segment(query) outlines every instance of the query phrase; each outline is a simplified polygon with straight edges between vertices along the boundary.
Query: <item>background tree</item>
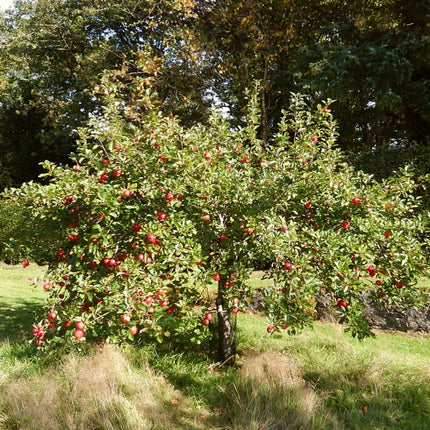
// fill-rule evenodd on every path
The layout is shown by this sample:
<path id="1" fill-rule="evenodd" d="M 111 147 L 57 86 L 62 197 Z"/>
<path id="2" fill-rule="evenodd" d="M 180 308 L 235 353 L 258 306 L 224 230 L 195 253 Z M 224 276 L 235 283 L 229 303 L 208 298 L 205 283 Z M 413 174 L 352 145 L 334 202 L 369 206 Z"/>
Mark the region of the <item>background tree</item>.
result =
<path id="1" fill-rule="evenodd" d="M 192 9 L 193 3 L 185 0 L 130 2 L 57 1 L 40 0 L 36 1 L 17 1 L 14 9 L 5 13 L 1 21 L 2 46 L 0 66 L 2 70 L 2 80 L 0 85 L 1 121 L 0 147 L 2 148 L 1 165 L 10 173 L 2 185 L 17 185 L 25 180 L 36 178 L 41 171 L 38 163 L 46 159 L 56 162 L 67 162 L 74 145 L 77 128 L 86 124 L 90 115 L 98 110 L 101 103 L 93 91 L 104 70 L 119 70 L 125 58 L 134 51 L 145 49 L 151 64 L 135 73 L 151 73 L 164 111 L 178 113 L 184 122 L 202 121 L 209 104 L 204 97 L 204 78 L 195 49 L 191 30 L 194 17 Z"/>
<path id="2" fill-rule="evenodd" d="M 389 1 L 391 2 L 356 2 L 348 4 L 339 1 L 336 10 L 338 17 L 330 26 L 326 25 L 326 33 L 317 47 L 308 77 L 315 77 L 311 82 L 311 88 L 337 100 L 334 111 L 339 121 L 342 147 L 354 153 L 384 148 L 395 142 L 399 145 L 416 142 L 423 146 L 427 146 L 430 130 L 430 112 L 427 101 L 429 97 L 430 59 L 429 54 L 429 3 L 424 1 L 410 2 Z"/>
<path id="3" fill-rule="evenodd" d="M 334 98 L 333 112 L 339 123 L 340 135 L 339 146 L 356 156 L 366 151 L 365 160 L 375 151 L 385 150 L 395 142 L 402 155 L 402 148 L 416 142 L 422 148 L 427 147 L 430 131 L 429 90 L 430 62 L 429 51 L 429 5 L 427 1 L 410 2 L 392 1 L 374 2 L 314 1 L 228 1 L 204 2 L 200 12 L 207 49 L 212 50 L 217 86 L 221 97 L 229 107 L 234 118 L 240 122 L 246 102 L 243 97 L 244 91 L 255 80 L 262 81 L 262 117 L 261 132 L 264 140 L 273 135 L 281 115 L 281 110 L 288 106 L 290 91 L 298 91 L 311 94 L 317 99 Z M 388 176 L 393 172 L 383 164 L 375 165 L 381 158 L 379 152 L 374 158 L 373 172 Z M 400 167 L 402 163 L 397 156 L 388 161 L 389 167 Z M 385 152 L 384 161 L 392 152 Z"/>
<path id="4" fill-rule="evenodd" d="M 427 145 L 429 133 L 429 95 L 428 2 L 391 0 L 346 2 L 339 0 L 230 1 L 182 0 L 131 2 L 127 0 L 116 2 L 23 0 L 16 2 L 15 9 L 6 13 L 1 23 L 2 45 L 1 55 L 2 81 L 0 89 L 2 132 L 0 139 L 4 185 L 17 184 L 32 177 L 36 178 L 39 171 L 38 162 L 48 158 L 56 162 L 66 160 L 74 144 L 74 130 L 87 122 L 89 115 L 101 106 L 101 100 L 91 91 L 99 83 L 102 70 L 118 70 L 133 51 L 146 51 L 150 60 L 140 73 L 148 73 L 153 76 L 163 110 L 177 114 L 183 123 L 190 124 L 208 119 L 208 105 L 218 101 L 228 106 L 233 124 L 243 124 L 246 108 L 245 91 L 257 80 L 261 82 L 261 135 L 266 144 L 272 139 L 283 110 L 288 107 L 291 92 L 307 93 L 318 100 L 329 98 L 336 100 L 332 108 L 341 132 L 340 146 L 354 155 L 350 159 L 361 167 L 370 165 L 360 161 L 372 159 L 372 172 L 386 176 L 403 163 L 404 149 L 416 142 L 418 150 L 406 151 L 428 170 L 427 158 L 419 156 Z M 395 155 L 392 148 L 399 148 Z"/>

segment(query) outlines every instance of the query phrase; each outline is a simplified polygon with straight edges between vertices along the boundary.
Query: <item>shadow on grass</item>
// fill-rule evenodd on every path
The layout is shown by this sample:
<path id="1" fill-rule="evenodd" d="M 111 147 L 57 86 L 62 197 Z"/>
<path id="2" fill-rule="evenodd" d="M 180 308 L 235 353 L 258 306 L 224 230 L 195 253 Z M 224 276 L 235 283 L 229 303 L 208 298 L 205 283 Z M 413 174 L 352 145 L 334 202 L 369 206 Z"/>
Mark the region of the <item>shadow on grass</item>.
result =
<path id="1" fill-rule="evenodd" d="M 187 397 L 197 397 L 212 413 L 214 417 L 218 416 L 219 422 L 227 423 L 230 430 L 255 430 L 259 429 L 276 430 L 310 430 L 328 428 L 332 430 L 338 429 L 332 417 L 319 407 L 319 402 L 316 396 L 298 380 L 291 381 L 283 376 L 290 370 L 289 365 L 277 355 L 260 358 L 251 358 L 251 365 L 217 369 L 207 358 L 190 353 L 180 353 L 174 354 L 154 351 L 144 357 L 153 369 L 161 372 L 174 387 Z"/>
<path id="2" fill-rule="evenodd" d="M 218 409 L 222 417 L 234 430 L 257 429 L 253 423 L 259 423 L 260 428 L 275 429 L 308 429 L 371 430 L 375 429 L 412 430 L 430 430 L 430 385 L 424 368 L 422 374 L 409 374 L 400 368 L 397 373 L 391 366 L 386 367 L 382 361 L 375 369 L 375 363 L 363 359 L 353 363 L 346 361 L 344 367 L 333 361 L 333 366 L 328 368 L 303 368 L 300 364 L 298 375 L 305 385 L 284 384 L 281 379 L 290 371 L 287 365 L 281 366 L 282 361 L 265 353 L 267 362 L 261 363 L 254 362 L 249 373 L 253 375 L 273 362 L 273 369 L 281 369 L 280 380 L 277 372 L 270 380 L 243 377 L 243 368 L 225 369 L 219 371 L 212 369 L 210 360 L 193 354 L 181 353 L 175 354 L 146 349 L 145 358 L 151 367 L 161 372 L 173 386 L 187 396 L 197 396 L 213 413 Z M 245 364 L 251 359 L 248 355 Z"/>
<path id="3" fill-rule="evenodd" d="M 12 307 L 8 303 L 0 302 L 0 340 L 8 339 L 12 343 L 21 342 L 32 337 L 31 331 L 35 316 L 39 312 L 41 308 L 40 302 L 28 300 L 22 300 L 19 304 Z"/>

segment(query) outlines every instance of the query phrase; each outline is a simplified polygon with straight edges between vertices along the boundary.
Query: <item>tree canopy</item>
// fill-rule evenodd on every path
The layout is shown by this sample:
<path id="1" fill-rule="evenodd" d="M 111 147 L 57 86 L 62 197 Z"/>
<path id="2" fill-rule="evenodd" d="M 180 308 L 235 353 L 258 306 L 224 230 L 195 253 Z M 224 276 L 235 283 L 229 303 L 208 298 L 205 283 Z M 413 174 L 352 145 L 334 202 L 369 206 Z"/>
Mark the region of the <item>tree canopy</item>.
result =
<path id="1" fill-rule="evenodd" d="M 362 338 L 373 334 L 363 314 L 363 301 L 368 293 L 380 305 L 417 306 L 423 297 L 416 287 L 416 277 L 428 274 L 427 244 L 419 237 L 429 226 L 418 212 L 419 198 L 413 194 L 417 185 L 407 170 L 397 177 L 379 184 L 369 176 L 350 167 L 334 144 L 338 133 L 327 103 L 310 110 L 303 96 L 294 95 L 289 111 L 285 111 L 273 141 L 268 148 L 258 134 L 261 116 L 256 97 L 251 98 L 246 125 L 233 129 L 221 115 L 212 115 L 206 125 L 182 126 L 178 119 L 164 114 L 158 107 L 147 78 L 134 75 L 135 66 L 118 75 L 114 74 L 104 81 L 105 108 L 81 130 L 73 168 L 45 162 L 49 184 L 27 184 L 9 194 L 10 201 L 33 214 L 22 223 L 28 233 L 17 238 L 27 258 L 48 264 L 47 303 L 33 326 L 34 344 L 48 352 L 80 350 L 94 343 L 153 342 L 175 344 L 186 338 L 190 348 L 211 352 L 212 338 L 217 338 L 220 363 L 234 363 L 236 334 L 233 320 L 252 294 L 246 281 L 251 270 L 264 262 L 274 285 L 263 292 L 269 334 L 282 329 L 294 334 L 313 322 L 316 296 L 324 294 L 355 337 Z M 126 78 L 129 91 L 123 96 L 121 89 Z"/>

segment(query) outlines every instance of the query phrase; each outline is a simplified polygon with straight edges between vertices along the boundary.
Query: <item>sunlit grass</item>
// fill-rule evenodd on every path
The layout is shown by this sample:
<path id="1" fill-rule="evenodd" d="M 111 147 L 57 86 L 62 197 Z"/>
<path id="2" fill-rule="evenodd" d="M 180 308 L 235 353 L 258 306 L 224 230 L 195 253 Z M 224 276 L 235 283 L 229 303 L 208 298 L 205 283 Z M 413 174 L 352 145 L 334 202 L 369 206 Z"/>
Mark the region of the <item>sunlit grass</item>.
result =
<path id="1" fill-rule="evenodd" d="M 34 316 L 43 304 L 47 294 L 43 289 L 40 281 L 45 273 L 45 268 L 32 264 L 26 268 L 19 266 L 15 266 L 0 264 L 0 339 L 8 339 L 12 341 L 21 341 L 30 337 L 31 327 L 34 320 Z"/>
<path id="2" fill-rule="evenodd" d="M 277 351 L 300 364 L 302 377 L 323 402 L 327 412 L 331 411 L 343 425 L 341 428 L 354 429 L 386 429 L 430 429 L 430 349 L 429 335 L 411 335 L 400 333 L 377 332 L 376 339 L 357 340 L 344 333 L 341 325 L 323 323 L 317 323 L 313 329 L 306 329 L 299 336 L 291 337 L 284 333 L 269 335 L 264 332 L 264 320 L 256 316 L 242 315 L 243 322 L 238 322 L 241 329 L 242 353 L 244 362 L 253 351 L 267 353 Z"/>

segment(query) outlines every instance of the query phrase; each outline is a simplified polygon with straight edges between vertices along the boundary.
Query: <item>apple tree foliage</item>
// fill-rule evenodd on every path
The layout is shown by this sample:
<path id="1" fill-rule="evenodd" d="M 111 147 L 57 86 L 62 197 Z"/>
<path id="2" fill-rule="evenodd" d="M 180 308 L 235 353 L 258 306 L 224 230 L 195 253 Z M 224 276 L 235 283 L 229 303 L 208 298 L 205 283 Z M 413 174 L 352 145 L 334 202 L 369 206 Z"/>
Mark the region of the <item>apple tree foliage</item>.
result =
<path id="1" fill-rule="evenodd" d="M 46 162 L 48 185 L 27 184 L 9 193 L 9 198 L 31 205 L 31 221 L 38 231 L 51 229 L 51 239 L 46 246 L 37 245 L 37 236 L 30 244 L 33 259 L 43 261 L 49 255 L 48 280 L 42 285 L 47 292 L 47 303 L 33 328 L 34 344 L 49 351 L 82 349 L 89 343 L 179 342 L 183 346 L 207 348 L 207 341 L 217 337 L 219 360 L 233 363 L 235 354 L 235 319 L 237 313 L 245 308 L 251 292 L 246 282 L 251 270 L 265 265 L 274 285 L 264 293 L 269 334 L 281 329 L 295 334 L 314 320 L 315 297 L 322 293 L 329 296 L 342 321 L 346 323 L 354 336 L 361 338 L 372 334 L 362 315 L 364 293 L 370 293 L 376 302 L 408 306 L 418 305 L 422 297 L 415 287 L 416 278 L 427 272 L 427 258 L 416 232 L 425 228 L 425 223 L 415 212 L 414 182 L 407 169 L 396 177 L 381 183 L 347 165 L 336 147 L 336 126 L 327 104 L 310 109 L 304 96 L 295 95 L 269 148 L 258 137 L 259 111 L 256 97 L 251 97 L 247 126 L 233 130 L 222 116 L 214 114 L 208 124 L 184 128 L 176 118 L 163 115 L 159 112 L 147 78 L 131 77 L 123 70 L 99 87 L 106 99 L 103 114 L 94 116 L 89 127 L 81 130 L 73 167 L 65 167 Z M 121 95 L 126 80 L 128 98 Z"/>

